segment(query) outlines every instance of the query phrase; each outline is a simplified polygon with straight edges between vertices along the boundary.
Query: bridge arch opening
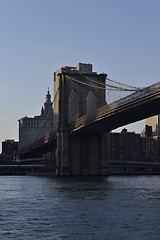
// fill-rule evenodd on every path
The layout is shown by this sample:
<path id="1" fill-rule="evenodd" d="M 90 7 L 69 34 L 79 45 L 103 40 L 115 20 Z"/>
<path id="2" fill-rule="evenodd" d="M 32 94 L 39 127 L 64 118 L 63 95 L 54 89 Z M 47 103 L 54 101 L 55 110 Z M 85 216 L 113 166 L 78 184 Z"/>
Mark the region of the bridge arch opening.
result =
<path id="1" fill-rule="evenodd" d="M 86 114 L 92 113 L 92 112 L 96 111 L 96 99 L 94 94 L 92 90 L 90 90 L 87 96 L 86 101 Z"/>
<path id="2" fill-rule="evenodd" d="M 68 100 L 68 122 L 70 123 L 74 121 L 75 119 L 79 117 L 79 98 L 77 92 L 76 93 L 75 89 L 73 89 L 70 94 Z"/>

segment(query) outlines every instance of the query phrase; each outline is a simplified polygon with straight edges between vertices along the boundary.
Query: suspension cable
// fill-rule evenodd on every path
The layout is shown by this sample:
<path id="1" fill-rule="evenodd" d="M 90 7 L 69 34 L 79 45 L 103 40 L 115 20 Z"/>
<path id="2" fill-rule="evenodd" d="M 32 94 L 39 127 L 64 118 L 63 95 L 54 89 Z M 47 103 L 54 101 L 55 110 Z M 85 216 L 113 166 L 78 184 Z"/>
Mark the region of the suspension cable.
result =
<path id="1" fill-rule="evenodd" d="M 111 85 L 107 84 L 109 85 L 104 84 L 103 86 L 105 87 L 99 87 L 99 86 L 87 83 L 82 82 L 74 78 L 67 75 L 65 76 L 70 79 L 71 79 L 71 80 L 83 85 L 85 85 L 99 89 L 105 90 L 118 91 L 137 91 L 133 89 L 122 88 L 121 86 L 121 88 L 113 85 Z M 96 83 L 96 84 L 100 84 L 99 83 L 93 80 L 89 80 Z M 104 86 L 108 86 L 110 88 L 107 88 Z"/>
<path id="2" fill-rule="evenodd" d="M 140 88 L 133 89 L 125 88 L 124 88 L 109 84 L 103 83 L 98 82 L 93 80 L 90 78 L 87 77 L 85 78 L 92 82 L 100 85 L 109 87 L 112 89 L 106 89 L 109 90 L 113 90 L 114 91 L 116 89 L 120 91 L 135 91 Z"/>
<path id="3" fill-rule="evenodd" d="M 94 85 L 93 85 L 86 83 L 80 81 L 74 78 L 67 75 L 65 76 L 70 79 L 71 79 L 71 80 L 80 84 L 92 87 L 104 90 L 107 89 L 105 87 L 101 87 Z"/>
<path id="4" fill-rule="evenodd" d="M 133 88 L 136 90 L 137 90 L 137 87 L 134 87 L 123 83 L 117 82 L 119 81 L 112 80 L 108 78 L 105 79 L 107 80 L 114 83 L 121 85 L 126 87 Z"/>

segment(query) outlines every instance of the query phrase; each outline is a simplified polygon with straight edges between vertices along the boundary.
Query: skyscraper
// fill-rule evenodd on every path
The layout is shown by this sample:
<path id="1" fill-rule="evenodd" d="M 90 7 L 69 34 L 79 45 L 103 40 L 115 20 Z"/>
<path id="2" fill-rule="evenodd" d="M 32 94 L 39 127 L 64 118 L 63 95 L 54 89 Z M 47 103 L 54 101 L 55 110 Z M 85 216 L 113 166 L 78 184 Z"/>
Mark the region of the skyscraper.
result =
<path id="1" fill-rule="evenodd" d="M 152 128 L 152 130 L 153 136 L 157 136 L 160 137 L 160 114 L 146 119 L 145 120 L 145 125 L 151 126 Z"/>

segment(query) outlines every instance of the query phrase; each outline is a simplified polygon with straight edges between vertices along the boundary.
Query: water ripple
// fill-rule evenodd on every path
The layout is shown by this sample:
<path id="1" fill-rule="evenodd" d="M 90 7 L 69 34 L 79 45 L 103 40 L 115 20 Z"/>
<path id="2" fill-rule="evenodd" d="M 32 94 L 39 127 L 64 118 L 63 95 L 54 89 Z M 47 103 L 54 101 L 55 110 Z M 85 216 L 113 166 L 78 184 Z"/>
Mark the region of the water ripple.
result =
<path id="1" fill-rule="evenodd" d="M 52 240 L 63 240 L 67 239 L 72 240 L 108 240 L 132 239 L 141 240 L 158 240 L 160 235 L 159 216 L 160 206 L 159 202 L 160 196 L 160 177 L 150 176 L 142 177 L 110 177 L 102 181 L 95 179 L 87 179 L 83 180 L 75 178 L 26 177 L 28 176 L 14 177 L 9 176 L 7 177 L 0 177 L 1 184 L 0 185 L 0 239 L 33 240 L 39 240 L 43 239 Z"/>

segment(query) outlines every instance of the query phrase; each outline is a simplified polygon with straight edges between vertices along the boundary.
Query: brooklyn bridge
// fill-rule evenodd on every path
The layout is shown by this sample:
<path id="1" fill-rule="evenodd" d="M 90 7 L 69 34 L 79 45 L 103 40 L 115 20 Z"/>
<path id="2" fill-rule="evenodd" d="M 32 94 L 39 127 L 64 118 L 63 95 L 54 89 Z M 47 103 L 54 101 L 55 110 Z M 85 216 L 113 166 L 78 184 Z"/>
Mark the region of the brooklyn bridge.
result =
<path id="1" fill-rule="evenodd" d="M 108 132 L 122 126 L 159 114 L 160 104 L 160 82 L 144 88 L 137 88 L 108 79 L 105 73 L 98 74 L 92 71 L 92 65 L 79 63 L 76 68 L 74 67 L 62 67 L 54 73 L 54 96 L 53 105 L 54 121 L 53 130 L 44 136 L 36 140 L 31 144 L 20 149 L 20 159 L 34 158 L 47 153 L 52 153 L 55 165 L 55 171 L 57 175 L 65 176 L 66 175 L 97 175 L 101 176 L 107 174 L 107 155 L 106 136 Z M 106 90 L 130 92 L 127 96 L 121 98 L 110 103 L 106 101 Z"/>

